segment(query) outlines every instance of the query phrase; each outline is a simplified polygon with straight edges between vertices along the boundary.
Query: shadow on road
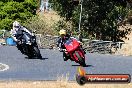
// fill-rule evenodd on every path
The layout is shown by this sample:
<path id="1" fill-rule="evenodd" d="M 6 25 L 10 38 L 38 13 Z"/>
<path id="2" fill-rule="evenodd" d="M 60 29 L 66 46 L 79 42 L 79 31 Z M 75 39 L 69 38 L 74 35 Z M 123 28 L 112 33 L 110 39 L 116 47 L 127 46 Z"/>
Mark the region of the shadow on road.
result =
<path id="1" fill-rule="evenodd" d="M 27 59 L 36 59 L 45 60 L 49 58 L 40 58 L 42 59 L 38 58 L 32 58 L 24 57 Z"/>
<path id="2" fill-rule="evenodd" d="M 39 60 L 45 60 L 49 58 L 47 58 L 42 58 Z"/>
<path id="3" fill-rule="evenodd" d="M 84 67 L 95 67 L 92 65 L 87 65 Z M 82 66 L 80 65 L 71 65 L 74 66 Z"/>

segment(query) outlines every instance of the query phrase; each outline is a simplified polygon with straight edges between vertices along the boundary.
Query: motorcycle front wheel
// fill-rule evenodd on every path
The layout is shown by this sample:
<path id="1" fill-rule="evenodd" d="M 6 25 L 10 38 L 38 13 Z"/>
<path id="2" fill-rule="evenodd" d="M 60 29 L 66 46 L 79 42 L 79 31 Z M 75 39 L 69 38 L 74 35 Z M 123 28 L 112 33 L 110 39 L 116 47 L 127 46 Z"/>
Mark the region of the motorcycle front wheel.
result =
<path id="1" fill-rule="evenodd" d="M 79 55 L 80 54 L 76 51 L 75 53 L 79 61 L 79 64 L 84 67 L 86 66 L 85 59 Z"/>
<path id="2" fill-rule="evenodd" d="M 42 59 L 42 57 L 40 53 L 40 49 L 39 51 L 38 47 L 34 46 L 33 49 L 33 55 L 37 58 Z"/>

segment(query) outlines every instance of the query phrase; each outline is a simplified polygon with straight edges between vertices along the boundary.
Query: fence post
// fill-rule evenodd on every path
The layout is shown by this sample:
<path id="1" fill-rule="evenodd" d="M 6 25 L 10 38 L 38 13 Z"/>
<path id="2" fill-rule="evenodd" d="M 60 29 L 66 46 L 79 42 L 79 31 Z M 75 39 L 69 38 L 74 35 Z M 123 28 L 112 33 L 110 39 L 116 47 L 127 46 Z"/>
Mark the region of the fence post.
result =
<path id="1" fill-rule="evenodd" d="M 40 48 L 42 46 L 41 42 L 42 34 L 35 34 L 37 39 L 37 42 Z"/>

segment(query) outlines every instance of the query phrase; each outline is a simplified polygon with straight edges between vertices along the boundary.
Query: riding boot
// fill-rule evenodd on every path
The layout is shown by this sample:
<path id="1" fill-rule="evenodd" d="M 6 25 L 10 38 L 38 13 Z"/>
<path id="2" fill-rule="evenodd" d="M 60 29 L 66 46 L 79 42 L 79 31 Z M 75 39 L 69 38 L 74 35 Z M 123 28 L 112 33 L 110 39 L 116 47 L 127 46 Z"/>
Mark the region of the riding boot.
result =
<path id="1" fill-rule="evenodd" d="M 86 54 L 85 48 L 84 50 L 83 48 L 84 54 Z"/>
<path id="2" fill-rule="evenodd" d="M 63 52 L 63 57 L 64 61 L 67 61 L 68 60 L 67 56 L 65 52 Z"/>
<path id="3" fill-rule="evenodd" d="M 83 45 L 80 45 L 81 49 L 84 53 L 85 55 L 86 53 L 85 48 L 84 50 L 82 46 Z"/>

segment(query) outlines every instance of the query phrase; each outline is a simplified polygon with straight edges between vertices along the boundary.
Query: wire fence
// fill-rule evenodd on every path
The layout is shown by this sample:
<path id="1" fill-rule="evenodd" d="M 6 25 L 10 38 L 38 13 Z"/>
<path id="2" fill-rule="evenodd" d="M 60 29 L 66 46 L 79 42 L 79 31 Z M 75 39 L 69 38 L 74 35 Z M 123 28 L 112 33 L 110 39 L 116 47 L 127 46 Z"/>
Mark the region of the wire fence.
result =
<path id="1" fill-rule="evenodd" d="M 96 53 L 107 54 L 111 54 L 115 53 L 119 48 L 120 50 L 123 43 L 124 45 L 124 42 L 114 42 L 110 41 L 96 40 L 83 39 L 83 43 L 82 45 L 85 50 L 90 53 Z M 57 49 L 57 48 L 56 44 L 59 37 L 57 36 L 46 35 L 36 34 L 37 41 L 39 48 L 48 49 Z"/>

